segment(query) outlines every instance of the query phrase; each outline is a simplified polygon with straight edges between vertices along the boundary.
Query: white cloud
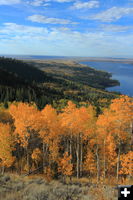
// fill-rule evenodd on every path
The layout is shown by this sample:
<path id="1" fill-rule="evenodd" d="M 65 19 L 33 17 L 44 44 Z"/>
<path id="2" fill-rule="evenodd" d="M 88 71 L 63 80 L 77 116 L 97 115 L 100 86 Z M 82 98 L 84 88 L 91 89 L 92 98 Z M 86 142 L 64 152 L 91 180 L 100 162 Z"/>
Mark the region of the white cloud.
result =
<path id="1" fill-rule="evenodd" d="M 70 7 L 73 9 L 87 9 L 85 8 L 89 9 L 94 8 L 98 8 L 99 6 L 99 1 L 95 0 L 91 0 L 91 1 L 84 2 L 78 1 L 73 4 L 74 5 Z"/>
<path id="2" fill-rule="evenodd" d="M 28 4 L 36 7 L 41 6 L 49 6 L 51 4 L 47 2 L 50 2 L 50 0 L 35 0 L 33 1 L 29 1 L 27 2 Z"/>
<path id="3" fill-rule="evenodd" d="M 105 24 L 100 27 L 105 31 L 112 32 L 124 32 L 128 30 L 132 30 L 133 32 L 133 26 L 129 26 L 115 25 L 111 24 L 113 25 L 110 24 L 110 25 Z"/>
<path id="4" fill-rule="evenodd" d="M 31 17 L 30 15 L 27 19 L 33 22 L 43 23 L 46 24 L 44 23 L 49 24 L 78 24 L 76 22 L 72 22 L 69 20 L 58 18 L 49 18 L 45 16 L 41 15 L 32 15 Z"/>
<path id="5" fill-rule="evenodd" d="M 60 3 L 71 2 L 75 0 L 73 0 L 52 0 Z"/>
<path id="6" fill-rule="evenodd" d="M 99 20 L 103 22 L 110 22 L 118 20 L 124 16 L 126 16 L 132 14 L 133 16 L 133 8 L 129 8 L 117 7 L 113 7 L 109 9 L 93 16 L 91 17 L 90 18 L 90 19 Z"/>
<path id="7" fill-rule="evenodd" d="M 17 4 L 21 3 L 21 0 L 0 0 L 0 5 L 8 5 Z"/>
<path id="8" fill-rule="evenodd" d="M 75 0 L 34 0 L 32 1 L 31 1 L 26 2 L 30 5 L 38 7 L 39 6 L 47 6 L 52 5 L 49 3 L 53 2 L 64 3 L 70 2 Z"/>
<path id="9" fill-rule="evenodd" d="M 58 31 L 66 32 L 67 31 L 71 31 L 71 29 L 67 27 L 57 27 L 59 28 L 55 27 L 57 28 L 53 27 L 55 28 L 51 28 L 51 30 Z"/>
<path id="10" fill-rule="evenodd" d="M 54 55 L 78 56 L 107 56 L 124 55 L 132 54 L 129 52 L 133 52 L 133 34 L 118 34 L 116 33 L 112 34 L 105 32 L 101 31 L 93 32 L 87 32 L 81 33 L 77 31 L 72 31 L 66 27 L 58 28 L 52 28 L 48 29 L 43 27 L 38 27 L 21 25 L 13 23 L 4 23 L 0 28 L 0 53 L 7 54 L 19 54 Z"/>
<path id="11" fill-rule="evenodd" d="M 14 37 L 19 36 L 26 36 L 28 37 L 35 36 L 39 35 L 38 36 L 41 34 L 47 34 L 48 32 L 49 31 L 45 28 L 41 27 L 27 26 L 23 25 L 19 25 L 15 23 L 3 23 L 3 27 L 0 28 L 0 34 L 5 34 L 5 37 L 9 37 L 10 36 L 14 38 Z"/>

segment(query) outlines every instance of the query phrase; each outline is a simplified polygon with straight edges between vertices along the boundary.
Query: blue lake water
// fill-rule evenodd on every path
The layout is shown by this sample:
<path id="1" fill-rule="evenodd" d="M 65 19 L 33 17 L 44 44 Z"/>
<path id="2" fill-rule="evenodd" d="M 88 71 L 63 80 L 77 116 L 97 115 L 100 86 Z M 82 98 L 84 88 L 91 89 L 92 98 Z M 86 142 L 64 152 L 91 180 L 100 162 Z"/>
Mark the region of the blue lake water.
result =
<path id="1" fill-rule="evenodd" d="M 121 93 L 126 95 L 133 96 L 133 65 L 131 64 L 120 63 L 108 62 L 97 62 L 93 61 L 91 62 L 81 62 L 79 63 L 84 64 L 94 68 L 98 70 L 103 70 L 112 73 L 112 79 L 114 79 L 119 80 L 120 84 L 120 86 L 111 87 L 109 88 L 105 88 L 109 91 L 114 91 L 121 92 Z"/>

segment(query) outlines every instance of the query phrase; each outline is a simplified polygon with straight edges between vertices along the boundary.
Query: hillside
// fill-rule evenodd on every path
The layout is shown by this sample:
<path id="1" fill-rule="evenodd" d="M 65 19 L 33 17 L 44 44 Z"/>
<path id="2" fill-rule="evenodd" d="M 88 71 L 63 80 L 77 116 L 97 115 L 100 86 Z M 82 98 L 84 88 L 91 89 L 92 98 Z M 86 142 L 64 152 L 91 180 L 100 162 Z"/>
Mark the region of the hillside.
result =
<path id="1" fill-rule="evenodd" d="M 18 77 L 29 82 L 35 81 L 38 82 L 43 82 L 47 79 L 47 75 L 41 71 L 34 67 L 30 65 L 28 65 L 24 62 L 14 59 L 1 57 L 0 60 L 0 69 L 3 69 L 11 73 L 16 75 Z"/>
<path id="2" fill-rule="evenodd" d="M 109 100 L 117 96 L 116 94 L 105 91 L 105 87 L 107 87 L 118 84 L 118 81 L 112 80 L 110 73 L 98 71 L 88 67 L 76 63 L 71 61 L 32 61 L 22 61 L 9 58 L 5 58 L 1 57 L 0 60 L 0 102 L 4 102 L 7 106 L 7 101 L 12 101 L 35 102 L 40 109 L 44 107 L 47 104 L 53 104 L 56 108 L 60 104 L 65 105 L 68 100 L 72 100 L 77 103 L 82 102 L 90 102 L 98 107 L 99 99 L 105 98 Z"/>
<path id="3" fill-rule="evenodd" d="M 35 60 L 29 61 L 28 59 L 27 63 L 29 63 L 37 68 L 41 69 L 41 70 L 50 74 L 54 77 L 60 79 L 65 79 L 76 82 L 77 83 L 81 83 L 81 84 L 90 86 L 94 88 L 105 89 L 105 88 L 114 86 L 119 85 L 119 81 L 111 79 L 111 74 L 107 72 L 98 70 L 95 69 L 82 64 L 80 64 L 74 61 L 70 60 L 56 60 L 52 61 L 42 60 Z"/>
<path id="4" fill-rule="evenodd" d="M 20 86 L 24 86 L 26 84 L 24 80 L 20 79 L 19 77 L 12 73 L 7 71 L 8 70 L 6 70 L 2 68 L 0 68 L 0 85 L 13 87 Z M 16 84 L 17 82 L 17 86 Z"/>
<path id="5" fill-rule="evenodd" d="M 52 77 L 38 69 L 32 66 L 21 61 L 9 58 L 10 59 L 1 57 L 0 60 L 0 102 L 4 102 L 6 105 L 8 101 L 21 101 L 28 102 L 32 101 L 37 103 L 38 107 L 42 107 L 46 104 L 50 102 L 51 104 L 53 98 L 58 98 L 56 97 L 61 95 L 60 94 L 53 90 L 49 90 L 47 87 L 43 87 L 41 84 L 45 82 L 53 82 L 55 81 Z"/>

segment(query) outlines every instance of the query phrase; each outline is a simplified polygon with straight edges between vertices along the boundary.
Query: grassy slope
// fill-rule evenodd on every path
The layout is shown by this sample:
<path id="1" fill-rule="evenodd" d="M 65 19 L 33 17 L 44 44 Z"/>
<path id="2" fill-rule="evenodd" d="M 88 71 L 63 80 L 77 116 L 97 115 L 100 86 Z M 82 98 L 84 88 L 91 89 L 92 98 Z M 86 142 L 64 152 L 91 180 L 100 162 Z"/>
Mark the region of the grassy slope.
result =
<path id="1" fill-rule="evenodd" d="M 117 191 L 114 190 L 112 186 L 100 184 L 95 184 L 89 183 L 89 180 L 82 180 L 74 181 L 70 184 L 65 184 L 58 181 L 53 180 L 55 181 L 48 182 L 42 177 L 33 177 L 31 178 L 14 175 L 6 175 L 0 176 L 0 199 L 9 200 L 90 200 L 88 199 L 95 200 L 116 200 L 117 198 Z"/>

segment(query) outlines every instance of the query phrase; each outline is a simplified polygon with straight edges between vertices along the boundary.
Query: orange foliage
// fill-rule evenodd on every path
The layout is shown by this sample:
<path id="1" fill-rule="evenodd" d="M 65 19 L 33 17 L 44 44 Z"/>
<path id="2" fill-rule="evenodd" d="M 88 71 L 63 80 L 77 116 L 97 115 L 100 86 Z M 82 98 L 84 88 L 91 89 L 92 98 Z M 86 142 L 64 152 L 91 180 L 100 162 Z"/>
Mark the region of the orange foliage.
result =
<path id="1" fill-rule="evenodd" d="M 121 174 L 133 176 L 133 151 L 130 151 L 126 154 L 121 155 L 120 162 L 121 160 L 121 168 L 119 173 Z"/>
<path id="2" fill-rule="evenodd" d="M 0 166 L 10 167 L 13 163 L 15 159 L 12 155 L 12 151 L 16 149 L 13 148 L 13 138 L 11 134 L 11 129 L 9 125 L 7 124 L 0 123 Z"/>
<path id="3" fill-rule="evenodd" d="M 94 174 L 92 175 L 96 174 L 96 165 L 94 153 L 89 150 L 87 153 L 85 161 L 84 166 L 85 171 L 89 172 L 89 174 Z"/>
<path id="4" fill-rule="evenodd" d="M 39 132 L 40 136 L 45 144 L 46 144 L 51 154 L 52 159 L 55 160 L 57 159 L 58 153 L 59 148 L 58 147 L 60 131 L 60 125 L 59 120 L 57 115 L 56 110 L 49 105 L 48 105 L 41 111 L 40 116 L 38 119 L 39 121 Z"/>
<path id="5" fill-rule="evenodd" d="M 65 152 L 62 159 L 60 159 L 59 164 L 59 170 L 58 168 L 59 172 L 60 172 L 64 175 L 69 176 L 71 176 L 73 171 L 73 164 L 71 164 L 71 156 L 68 155 L 68 152 Z"/>
<path id="6" fill-rule="evenodd" d="M 65 111 L 61 114 L 60 115 L 61 120 L 61 124 L 65 131 L 67 131 L 67 134 L 71 133 L 75 136 L 76 136 L 80 133 L 82 133 L 83 134 L 85 138 L 94 131 L 95 123 L 95 112 L 93 107 L 91 106 L 87 107 L 89 108 L 84 107 L 76 108 L 76 105 L 69 101 L 67 107 L 64 109 L 62 110 Z"/>
<path id="7" fill-rule="evenodd" d="M 35 107 L 30 105 L 26 103 L 19 103 L 16 105 L 12 104 L 9 109 L 9 111 L 12 116 L 14 120 L 14 124 L 16 129 L 15 128 L 15 133 L 18 137 L 18 141 L 20 141 L 21 145 L 25 147 L 28 145 L 28 140 L 30 137 L 30 130 L 32 130 L 34 122 L 34 117 L 37 111 Z"/>
<path id="8" fill-rule="evenodd" d="M 104 110 L 103 113 L 96 117 L 95 109 L 92 105 L 77 107 L 74 103 L 69 101 L 67 106 L 58 114 L 56 110 L 50 105 L 45 106 L 41 111 L 37 110 L 36 106 L 26 103 L 15 103 L 11 104 L 5 115 L 3 113 L 6 111 L 2 110 L 1 114 L 3 123 L 0 123 L 0 166 L 4 166 L 9 167 L 13 165 L 14 158 L 12 155 L 12 150 L 16 156 L 16 161 L 15 165 L 20 167 L 20 172 L 23 168 L 23 164 L 20 162 L 23 159 L 28 170 L 33 164 L 37 167 L 42 166 L 49 180 L 53 177 L 51 166 L 59 166 L 59 171 L 65 176 L 71 176 L 73 173 L 73 169 L 77 174 L 77 178 L 83 175 L 84 170 L 93 176 L 94 175 L 98 177 L 103 174 L 105 179 L 107 175 L 117 175 L 118 179 L 118 172 L 125 175 L 132 174 L 131 170 L 132 166 L 130 161 L 133 156 L 132 152 L 127 147 L 131 142 L 131 125 L 133 125 L 133 99 L 126 96 L 119 96 L 121 97 L 113 100 L 109 108 Z M 9 124 L 6 124 L 8 122 L 11 124 L 12 132 Z M 124 147 L 126 150 L 127 154 L 124 154 Z M 13 147 L 16 145 L 16 152 Z M 16 164 L 17 162 L 21 163 L 18 165 Z M 60 160 L 59 157 L 63 157 Z M 15 142 L 13 142 L 15 137 Z"/>
<path id="9" fill-rule="evenodd" d="M 35 163 L 36 163 L 41 160 L 41 153 L 42 153 L 39 148 L 35 148 L 31 156 L 33 158 L 31 159 L 35 161 Z"/>

